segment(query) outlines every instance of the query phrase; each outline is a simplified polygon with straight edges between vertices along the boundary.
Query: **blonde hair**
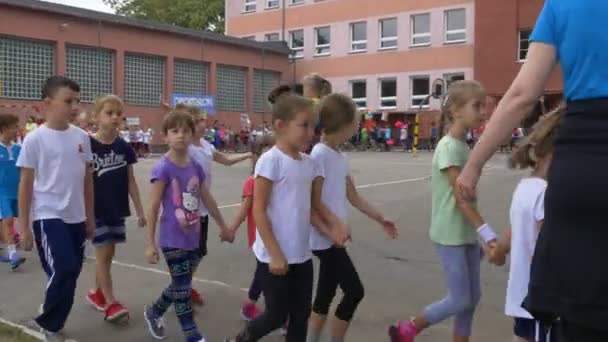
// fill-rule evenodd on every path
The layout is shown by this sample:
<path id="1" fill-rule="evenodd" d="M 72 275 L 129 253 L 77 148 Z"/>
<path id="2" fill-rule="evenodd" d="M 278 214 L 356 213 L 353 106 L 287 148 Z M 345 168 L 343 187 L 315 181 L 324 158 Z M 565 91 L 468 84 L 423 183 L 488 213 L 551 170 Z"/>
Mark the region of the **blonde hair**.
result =
<path id="1" fill-rule="evenodd" d="M 532 133 L 526 137 L 522 139 L 513 152 L 510 158 L 510 167 L 523 169 L 536 167 L 538 161 L 552 153 L 555 139 L 560 123 L 562 115 L 566 112 L 566 105 L 562 103 L 548 114 L 541 117 L 539 121 L 532 127 Z"/>
<path id="2" fill-rule="evenodd" d="M 322 98 L 332 93 L 332 84 L 326 79 L 316 73 L 312 73 L 304 77 L 303 82 L 310 83 L 316 98 Z"/>
<path id="3" fill-rule="evenodd" d="M 106 103 L 112 103 L 116 104 L 122 108 L 123 106 L 124 108 L 124 103 L 122 99 L 118 96 L 116 95 L 105 95 L 97 98 L 94 105 L 94 111 L 95 115 L 98 115 L 103 109 Z"/>
<path id="4" fill-rule="evenodd" d="M 273 106 L 272 121 L 274 123 L 278 120 L 289 122 L 293 120 L 298 112 L 308 111 L 312 112 L 314 105 L 312 100 L 308 98 L 302 96 L 292 95 L 283 94 L 277 98 Z"/>
<path id="5" fill-rule="evenodd" d="M 470 99 L 480 97 L 485 98 L 486 94 L 484 87 L 480 82 L 472 80 L 464 80 L 452 83 L 449 88 L 447 97 L 446 97 L 442 106 L 442 113 L 439 126 L 441 132 L 443 133 L 448 125 L 454 121 L 452 110 L 454 107 L 459 108 L 465 105 Z"/>
<path id="6" fill-rule="evenodd" d="M 337 132 L 354 121 L 356 117 L 357 110 L 357 106 L 350 97 L 342 94 L 335 93 L 327 96 L 321 101 L 319 109 L 319 118 L 321 130 L 327 134 L 332 134 Z"/>

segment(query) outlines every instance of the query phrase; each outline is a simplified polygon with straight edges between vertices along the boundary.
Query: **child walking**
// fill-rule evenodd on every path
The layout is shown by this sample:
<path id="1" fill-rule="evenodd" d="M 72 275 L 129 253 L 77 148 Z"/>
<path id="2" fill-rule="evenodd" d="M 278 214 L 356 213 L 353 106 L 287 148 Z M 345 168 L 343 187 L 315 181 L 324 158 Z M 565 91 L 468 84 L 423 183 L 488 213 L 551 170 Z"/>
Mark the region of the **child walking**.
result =
<path id="1" fill-rule="evenodd" d="M 95 210 L 96 228 L 93 244 L 96 250 L 96 275 L 95 280 L 96 288 L 87 292 L 87 301 L 96 309 L 105 313 L 105 319 L 110 322 L 116 322 L 129 315 L 128 311 L 114 296 L 111 268 L 113 258 L 115 254 L 116 245 L 126 241 L 126 228 L 125 219 L 130 216 L 129 197 L 131 197 L 136 211 L 139 227 L 145 227 L 145 216 L 140 197 L 138 186 L 134 177 L 133 164 L 137 163 L 136 154 L 129 144 L 118 136 L 120 126 L 122 122 L 124 105 L 121 99 L 113 94 L 96 99 L 94 111 L 99 128 L 95 135 L 91 138 L 91 147 L 93 155 L 93 172 L 95 196 Z"/>
<path id="2" fill-rule="evenodd" d="M 151 179 L 152 184 L 151 205 L 147 220 L 148 242 L 146 254 L 149 263 L 158 263 L 159 253 L 156 241 L 156 225 L 161 204 L 163 208 L 160 223 L 159 245 L 167 263 L 171 276 L 171 282 L 154 304 L 145 307 L 144 314 L 149 331 L 153 338 L 160 340 L 166 338 L 162 317 L 171 304 L 173 304 L 183 332 L 186 342 L 204 342 L 206 338 L 199 332 L 193 317 L 191 302 L 191 293 L 193 273 L 200 261 L 200 239 L 201 231 L 199 213 L 199 202 L 203 203 L 220 228 L 222 241 L 233 241 L 234 235 L 228 229 L 214 199 L 204 184 L 205 175 L 201 167 L 189 157 L 188 151 L 195 128 L 194 122 L 190 114 L 179 112 L 171 112 L 165 117 L 162 128 L 169 150 L 153 169 Z"/>
<path id="3" fill-rule="evenodd" d="M 393 222 L 387 219 L 375 208 L 359 195 L 354 185 L 354 181 L 350 174 L 347 159 L 338 149 L 340 145 L 348 141 L 357 130 L 356 115 L 358 111 L 356 105 L 349 97 L 339 94 L 330 94 L 321 101 L 319 113 L 320 117 L 321 141 L 312 148 L 311 157 L 316 163 L 320 171 L 320 176 L 316 177 L 313 183 L 313 203 L 320 201 L 343 222 L 348 220 L 347 200 L 357 209 L 381 225 L 391 239 L 397 238 L 397 231 Z M 331 330 L 332 342 L 343 342 L 357 306 L 364 297 L 364 289 L 355 267 L 343 244 L 346 237 L 350 236 L 349 232 L 326 230 L 322 224 L 312 231 L 310 243 L 313 254 L 319 258 L 320 266 L 317 288 L 310 321 L 309 342 L 319 342 L 331 304 L 339 285 L 344 295 L 336 310 Z M 329 226 L 335 230 L 340 228 Z"/>
<path id="4" fill-rule="evenodd" d="M 248 177 L 243 186 L 242 200 L 240 208 L 235 217 L 233 222 L 229 228 L 236 233 L 241 224 L 247 219 L 247 225 L 248 247 L 252 248 L 256 238 L 256 226 L 253 214 L 253 196 L 255 179 L 253 175 L 258 160 L 263 153 L 273 145 L 272 140 L 270 136 L 262 137 L 251 146 L 252 154 L 252 176 Z M 248 300 L 244 302 L 240 314 L 241 318 L 246 321 L 250 321 L 259 315 L 259 310 L 256 305 L 262 293 L 261 282 L 261 269 L 256 262 L 255 273 L 248 291 Z"/>
<path id="5" fill-rule="evenodd" d="M 547 176 L 552 157 L 554 141 L 559 125 L 561 115 L 565 112 L 565 107 L 561 106 L 540 120 L 533 128 L 532 134 L 524 138 L 512 155 L 511 164 L 513 168 L 525 169 L 529 168 L 533 170 L 530 176 L 521 180 L 517 186 L 513 195 L 510 212 L 510 218 L 511 228 L 505 231 L 504 235 L 490 253 L 490 261 L 495 264 L 500 265 L 504 264 L 506 254 L 510 252 L 510 268 L 506 299 L 505 314 L 514 318 L 514 342 L 552 342 L 557 340 L 557 334 L 546 333 L 542 328 L 542 323 L 536 320 L 521 306 L 528 292 L 531 262 L 535 249 L 537 239 L 544 220 L 544 197 L 547 186 Z"/>
<path id="6" fill-rule="evenodd" d="M 15 218 L 18 217 L 18 205 L 17 200 L 19 181 L 19 170 L 16 165 L 22 147 L 14 142 L 17 136 L 19 120 L 17 116 L 10 114 L 0 114 L 0 218 L 2 226 L 2 232 L 4 236 L 4 240 L 7 245 L 8 257 L 8 261 L 11 269 L 16 270 L 25 262 L 25 258 L 18 253 L 16 243 L 17 236 L 13 233 Z"/>
<path id="7" fill-rule="evenodd" d="M 306 149 L 312 140 L 314 127 L 313 102 L 309 99 L 297 96 L 281 95 L 274 104 L 272 120 L 275 130 L 276 145 L 261 156 L 256 165 L 254 176 L 253 214 L 257 227 L 256 239 L 253 246 L 260 270 L 260 278 L 266 306 L 264 313 L 247 323 L 243 330 L 234 338 L 224 341 L 250 342 L 257 341 L 283 325 L 289 319 L 286 341 L 293 342 L 305 342 L 307 334 L 307 323 L 311 308 L 313 273 L 312 255 L 309 245 L 311 229 L 311 186 L 317 171 L 313 160 L 307 155 L 300 152 Z"/>
<path id="8" fill-rule="evenodd" d="M 95 231 L 93 181 L 90 166 L 92 159 L 89 136 L 81 129 L 69 124 L 70 118 L 78 113 L 80 87 L 76 82 L 61 76 L 53 76 L 46 81 L 43 90 L 46 123 L 33 131 L 26 136 L 17 164 L 21 169 L 21 177 L 19 189 L 19 221 L 24 249 L 31 250 L 33 246 L 30 222 L 32 217 L 35 240 L 42 266 L 48 277 L 45 298 L 41 313 L 35 320 L 43 330 L 46 341 L 64 341 L 58 334 L 63 327 L 72 308 L 77 281 L 82 268 L 85 238 L 92 238 Z"/>
<path id="9" fill-rule="evenodd" d="M 389 335 L 392 342 L 412 342 L 418 334 L 427 328 L 454 315 L 453 342 L 468 342 L 471 335 L 474 313 L 481 296 L 480 272 L 481 252 L 477 241 L 478 235 L 484 243 L 493 243 L 497 236 L 478 212 L 474 203 L 467 202 L 456 195 L 455 182 L 468 157 L 469 149 L 465 141 L 467 130 L 479 127 L 484 116 L 485 92 L 481 84 L 475 81 L 459 81 L 451 85 L 443 111 L 444 118 L 450 125 L 447 134 L 438 143 L 433 157 L 431 186 L 432 190 L 432 206 L 430 236 L 440 257 L 446 278 L 447 296 L 443 299 L 426 307 L 421 314 L 409 321 L 399 322 L 389 328 Z"/>

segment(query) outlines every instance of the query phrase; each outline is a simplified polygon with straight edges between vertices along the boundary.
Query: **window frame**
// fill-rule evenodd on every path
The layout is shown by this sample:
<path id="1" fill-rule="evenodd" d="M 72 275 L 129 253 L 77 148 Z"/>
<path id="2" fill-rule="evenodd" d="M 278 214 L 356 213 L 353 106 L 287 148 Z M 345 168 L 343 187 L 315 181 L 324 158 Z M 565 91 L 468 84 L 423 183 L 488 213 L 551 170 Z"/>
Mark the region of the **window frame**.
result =
<path id="1" fill-rule="evenodd" d="M 411 35 L 410 43 L 410 47 L 426 47 L 432 45 L 431 22 L 432 17 L 430 13 L 426 12 L 427 13 L 422 13 L 412 14 L 410 17 L 410 37 Z M 415 21 L 416 17 L 420 17 L 423 16 L 427 16 L 429 24 L 428 32 L 420 33 L 415 33 Z M 428 38 L 428 42 L 420 43 L 416 43 L 414 39 L 421 38 Z"/>
<path id="2" fill-rule="evenodd" d="M 320 27 L 315 27 L 314 30 L 315 36 L 314 34 L 315 44 L 315 52 L 314 56 L 316 57 L 320 57 L 327 56 L 331 55 L 331 26 L 322 26 Z M 327 29 L 329 34 L 328 38 L 329 42 L 325 44 L 319 44 L 318 42 L 319 34 L 319 30 L 321 30 L 322 29 Z M 325 52 L 320 52 L 319 53 L 320 49 L 325 49 L 329 50 Z"/>
<path id="3" fill-rule="evenodd" d="M 267 42 L 273 42 L 280 41 L 280 34 L 278 32 L 274 32 L 272 33 L 266 33 L 264 36 L 264 41 Z M 276 35 L 277 39 L 275 40 L 271 40 L 267 39 L 272 35 Z"/>
<path id="4" fill-rule="evenodd" d="M 379 35 L 379 45 L 378 50 L 382 51 L 383 50 L 389 50 L 398 49 L 399 45 L 398 39 L 399 31 L 399 23 L 397 17 L 390 17 L 388 18 L 379 19 L 378 23 L 379 23 L 378 31 Z M 396 24 L 396 36 L 383 37 L 383 23 L 389 20 L 395 20 Z M 386 42 L 395 42 L 395 46 L 387 46 L 383 47 L 382 44 Z"/>
<path id="5" fill-rule="evenodd" d="M 462 80 L 467 80 L 466 79 L 466 74 L 463 72 L 454 72 L 452 73 L 447 73 L 443 75 L 443 78 L 445 82 L 445 87 L 444 91 L 447 91 L 452 83 L 456 82 L 457 81 L 462 81 L 460 80 L 458 80 L 454 81 L 453 78 L 458 76 L 462 76 Z M 433 89 L 430 90 L 433 91 Z"/>
<path id="6" fill-rule="evenodd" d="M 296 59 L 300 59 L 304 58 L 304 49 L 305 41 L 304 30 L 302 29 L 295 29 L 297 30 L 292 30 L 288 32 L 289 36 L 289 47 L 292 52 L 291 57 L 291 58 Z M 293 41 L 294 43 L 293 34 L 297 32 L 301 32 L 302 34 L 302 46 L 300 47 L 294 48 L 293 45 Z"/>
<path id="7" fill-rule="evenodd" d="M 350 93 L 352 100 L 357 106 L 358 110 L 365 110 L 368 108 L 367 103 L 367 80 L 361 79 L 357 80 L 352 80 L 348 83 L 350 83 Z M 356 84 L 364 84 L 365 86 L 365 97 L 361 97 L 355 98 L 354 95 L 354 85 Z M 360 102 L 362 102 L 366 105 L 360 106 Z"/>
<path id="8" fill-rule="evenodd" d="M 527 55 L 529 50 L 530 42 L 530 37 L 532 33 L 532 29 L 519 29 L 518 32 L 518 39 L 517 58 L 517 62 L 522 63 L 523 63 L 528 60 L 527 59 Z M 526 39 L 528 46 L 525 50 L 526 57 L 523 59 L 521 58 L 522 50 L 522 33 L 524 33 L 527 32 L 528 34 L 528 38 Z"/>
<path id="9" fill-rule="evenodd" d="M 275 9 L 280 8 L 280 0 L 266 0 L 265 7 L 265 9 Z M 271 3 L 272 2 L 276 2 L 276 5 L 272 6 Z"/>
<path id="10" fill-rule="evenodd" d="M 467 13 L 465 8 L 456 8 L 452 9 L 444 10 L 444 44 L 459 44 L 467 42 L 467 23 L 466 21 Z M 460 11 L 464 12 L 464 28 L 452 30 L 448 30 L 448 14 L 456 11 Z M 464 39 L 450 40 L 447 37 L 451 34 L 464 34 Z"/>
<path id="11" fill-rule="evenodd" d="M 398 96 L 398 83 L 397 78 L 384 78 L 379 80 L 378 85 L 379 83 L 379 91 L 380 99 L 379 108 L 383 110 L 385 110 L 396 109 L 398 105 L 397 100 Z M 393 96 L 382 96 L 382 87 L 384 82 L 388 82 L 391 81 L 395 83 L 395 95 Z M 394 101 L 395 105 L 393 106 L 387 106 L 383 105 L 384 100 L 385 101 Z"/>
<path id="12" fill-rule="evenodd" d="M 431 88 L 431 79 L 430 75 L 417 75 L 410 77 L 410 97 L 409 104 L 410 108 L 419 108 L 421 104 L 414 104 L 414 101 L 420 100 L 424 101 L 431 93 L 433 91 Z M 427 80 L 429 93 L 422 95 L 414 95 L 414 82 L 417 80 L 421 80 L 423 79 Z M 426 109 L 430 108 L 430 99 L 426 104 L 422 105 L 422 109 Z"/>
<path id="13" fill-rule="evenodd" d="M 257 0 L 243 0 L 242 13 L 252 13 L 257 11 Z"/>
<path id="14" fill-rule="evenodd" d="M 290 0 L 289 2 L 289 6 L 292 6 L 301 5 L 305 3 L 305 0 Z"/>
<path id="15" fill-rule="evenodd" d="M 349 24 L 349 28 L 350 48 L 350 53 L 360 53 L 367 52 L 368 43 L 367 34 L 367 22 L 365 21 L 361 21 L 357 22 L 353 22 Z M 365 36 L 366 36 L 365 40 L 354 40 L 354 36 L 355 26 L 359 24 L 363 24 L 365 28 Z M 365 48 L 355 48 L 356 45 L 363 45 L 361 44 L 365 44 Z"/>

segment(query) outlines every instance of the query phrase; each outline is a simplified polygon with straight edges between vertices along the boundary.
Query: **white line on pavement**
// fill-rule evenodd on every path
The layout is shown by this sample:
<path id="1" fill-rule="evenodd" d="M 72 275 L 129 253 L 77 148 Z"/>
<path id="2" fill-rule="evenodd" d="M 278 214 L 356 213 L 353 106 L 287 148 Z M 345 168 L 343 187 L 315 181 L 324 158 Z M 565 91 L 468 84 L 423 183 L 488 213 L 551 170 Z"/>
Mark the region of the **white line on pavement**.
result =
<path id="1" fill-rule="evenodd" d="M 39 340 L 43 340 L 45 336 L 41 333 L 33 330 L 27 327 L 7 320 L 0 318 L 0 323 L 7 325 L 20 330 L 24 333 L 35 338 Z M 77 341 L 72 341 L 75 342 Z"/>

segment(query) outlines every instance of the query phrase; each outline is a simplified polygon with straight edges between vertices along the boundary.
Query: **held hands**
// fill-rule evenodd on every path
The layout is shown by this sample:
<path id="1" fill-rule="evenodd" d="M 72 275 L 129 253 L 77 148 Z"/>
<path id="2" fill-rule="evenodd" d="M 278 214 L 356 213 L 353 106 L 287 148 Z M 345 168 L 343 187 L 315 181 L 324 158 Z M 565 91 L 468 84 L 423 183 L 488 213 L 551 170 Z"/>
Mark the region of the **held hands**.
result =
<path id="1" fill-rule="evenodd" d="M 155 244 L 148 246 L 145 253 L 147 262 L 151 264 L 157 264 L 159 261 L 159 253 L 158 249 Z"/>
<path id="2" fill-rule="evenodd" d="M 485 252 L 488 256 L 488 262 L 497 266 L 503 266 L 506 262 L 506 255 L 499 253 L 497 247 L 498 245 L 496 241 L 492 241 L 486 245 L 484 243 L 483 247 Z"/>
<path id="3" fill-rule="evenodd" d="M 271 257 L 271 260 L 269 266 L 269 270 L 271 274 L 279 276 L 284 275 L 288 272 L 288 267 L 289 267 L 286 259 L 284 255 L 282 253 L 277 256 Z"/>
<path id="4" fill-rule="evenodd" d="M 235 233 L 236 233 L 234 229 L 231 229 L 225 226 L 220 229 L 220 235 L 219 233 L 220 241 L 222 242 L 226 242 L 233 243 L 235 238 Z"/>
<path id="5" fill-rule="evenodd" d="M 146 227 L 147 223 L 146 219 L 144 215 L 138 215 L 138 226 L 139 228 L 143 228 Z"/>

